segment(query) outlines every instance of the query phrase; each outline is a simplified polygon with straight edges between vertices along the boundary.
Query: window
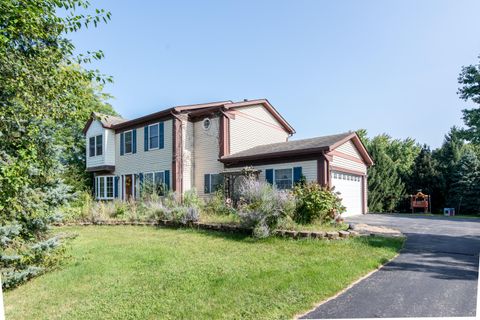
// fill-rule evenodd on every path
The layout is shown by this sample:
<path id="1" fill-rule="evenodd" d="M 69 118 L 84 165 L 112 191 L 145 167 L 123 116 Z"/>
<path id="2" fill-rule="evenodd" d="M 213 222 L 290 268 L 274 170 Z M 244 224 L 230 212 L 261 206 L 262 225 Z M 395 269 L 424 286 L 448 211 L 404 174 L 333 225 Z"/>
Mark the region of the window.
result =
<path id="1" fill-rule="evenodd" d="M 103 151 L 103 136 L 101 135 L 97 136 L 96 137 L 96 155 L 102 155 Z"/>
<path id="2" fill-rule="evenodd" d="M 205 188 L 204 192 L 207 193 L 213 193 L 223 188 L 223 175 L 217 174 L 206 174 L 205 177 Z"/>
<path id="3" fill-rule="evenodd" d="M 149 125 L 149 149 L 157 149 L 159 146 L 159 124 Z"/>
<path id="4" fill-rule="evenodd" d="M 210 128 L 211 124 L 211 120 L 209 118 L 205 118 L 203 121 L 203 126 L 204 130 L 208 130 Z"/>
<path id="5" fill-rule="evenodd" d="M 144 174 L 142 189 L 144 192 L 149 193 L 155 193 L 159 195 L 163 195 L 166 187 L 164 183 L 165 179 L 165 173 L 163 172 L 149 172 Z"/>
<path id="6" fill-rule="evenodd" d="M 293 174 L 292 169 L 277 169 L 273 172 L 275 172 L 274 178 L 276 187 L 279 189 L 288 189 L 292 188 L 293 182 Z"/>
<path id="7" fill-rule="evenodd" d="M 124 133 L 124 149 L 125 154 L 133 153 L 132 152 L 132 131 L 128 131 Z"/>
<path id="8" fill-rule="evenodd" d="M 91 157 L 95 156 L 95 137 L 90 137 L 89 140 L 89 156 Z"/>
<path id="9" fill-rule="evenodd" d="M 96 135 L 98 136 L 90 137 L 89 140 L 89 156 L 91 157 L 95 156 L 99 156 L 103 154 L 103 135 Z"/>
<path id="10" fill-rule="evenodd" d="M 113 199 L 114 195 L 114 177 L 112 176 L 97 176 L 95 179 L 95 193 L 96 199 Z"/>

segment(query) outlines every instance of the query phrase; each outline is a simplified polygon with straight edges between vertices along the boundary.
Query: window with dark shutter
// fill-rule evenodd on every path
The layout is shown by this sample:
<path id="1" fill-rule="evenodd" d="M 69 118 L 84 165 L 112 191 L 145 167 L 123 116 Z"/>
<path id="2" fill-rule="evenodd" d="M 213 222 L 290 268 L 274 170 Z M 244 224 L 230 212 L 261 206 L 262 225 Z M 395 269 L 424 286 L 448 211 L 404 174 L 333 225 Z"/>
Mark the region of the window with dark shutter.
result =
<path id="1" fill-rule="evenodd" d="M 124 153 L 127 154 L 132 153 L 132 131 L 128 131 L 124 133 Z"/>
<path id="2" fill-rule="evenodd" d="M 95 156 L 95 137 L 90 137 L 89 140 L 89 156 L 91 157 Z"/>
<path id="3" fill-rule="evenodd" d="M 103 154 L 103 137 L 102 135 L 98 135 L 97 137 L 96 135 L 96 155 L 98 156 Z"/>
<path id="4" fill-rule="evenodd" d="M 159 147 L 159 123 L 152 125 L 149 126 L 149 149 L 158 149 Z"/>

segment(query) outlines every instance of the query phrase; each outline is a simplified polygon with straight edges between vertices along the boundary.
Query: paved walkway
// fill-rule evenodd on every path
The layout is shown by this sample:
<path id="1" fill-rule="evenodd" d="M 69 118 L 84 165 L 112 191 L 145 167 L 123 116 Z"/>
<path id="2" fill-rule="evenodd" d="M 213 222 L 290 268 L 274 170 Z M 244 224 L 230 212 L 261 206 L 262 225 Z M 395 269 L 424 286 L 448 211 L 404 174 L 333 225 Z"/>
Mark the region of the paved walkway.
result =
<path id="1" fill-rule="evenodd" d="M 348 222 L 392 227 L 400 230 L 408 236 L 404 249 L 399 256 L 380 270 L 337 297 L 304 316 L 304 318 L 363 318 L 386 317 L 443 317 L 476 316 L 477 290 L 480 244 L 480 219 L 464 219 L 399 215 L 370 215 L 347 218 Z"/>

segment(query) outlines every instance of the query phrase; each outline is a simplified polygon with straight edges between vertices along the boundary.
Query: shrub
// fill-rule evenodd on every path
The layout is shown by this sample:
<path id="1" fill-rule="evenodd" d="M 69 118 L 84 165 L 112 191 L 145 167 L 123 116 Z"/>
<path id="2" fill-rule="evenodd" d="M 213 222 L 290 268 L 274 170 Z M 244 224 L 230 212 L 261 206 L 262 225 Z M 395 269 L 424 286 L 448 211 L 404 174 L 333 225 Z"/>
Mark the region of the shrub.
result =
<path id="1" fill-rule="evenodd" d="M 204 213 L 208 215 L 216 215 L 227 216 L 231 214 L 236 214 L 236 210 L 232 207 L 231 202 L 225 199 L 225 197 L 222 191 L 218 189 L 212 197 L 208 199 L 203 207 Z"/>
<path id="2" fill-rule="evenodd" d="M 332 190 L 328 188 L 323 188 L 318 183 L 309 182 L 304 184 L 295 186 L 294 189 L 294 194 L 297 200 L 297 204 L 294 216 L 294 220 L 299 223 L 307 224 L 316 221 L 323 223 L 334 222 L 337 216 L 345 211 L 345 207 L 341 203 L 341 198 Z"/>
<path id="3" fill-rule="evenodd" d="M 260 238 L 268 237 L 278 225 L 281 220 L 293 214 L 295 207 L 295 200 L 290 191 L 280 190 L 267 183 L 260 182 L 252 178 L 245 180 L 240 187 L 239 191 L 241 198 L 239 209 L 239 215 L 243 224 L 254 229 L 253 236 Z"/>

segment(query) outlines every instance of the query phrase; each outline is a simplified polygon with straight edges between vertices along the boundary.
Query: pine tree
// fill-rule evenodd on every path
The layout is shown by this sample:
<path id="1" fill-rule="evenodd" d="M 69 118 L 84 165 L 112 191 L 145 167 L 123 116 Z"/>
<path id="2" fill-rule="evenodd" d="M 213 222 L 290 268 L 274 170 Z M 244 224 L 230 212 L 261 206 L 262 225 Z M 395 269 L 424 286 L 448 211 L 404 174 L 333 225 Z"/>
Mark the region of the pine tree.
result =
<path id="1" fill-rule="evenodd" d="M 369 211 L 374 212 L 391 212 L 395 209 L 405 193 L 405 187 L 396 169 L 394 161 L 389 157 L 382 145 L 378 140 L 374 139 L 369 143 L 369 152 L 375 163 L 368 171 L 368 186 L 369 194 L 368 203 Z"/>
<path id="2" fill-rule="evenodd" d="M 470 148 L 468 148 L 456 166 L 453 175 L 453 182 L 450 189 L 449 195 L 448 204 L 455 208 L 456 208 L 457 214 L 463 213 L 467 214 L 480 212 L 480 161 L 474 151 Z"/>

